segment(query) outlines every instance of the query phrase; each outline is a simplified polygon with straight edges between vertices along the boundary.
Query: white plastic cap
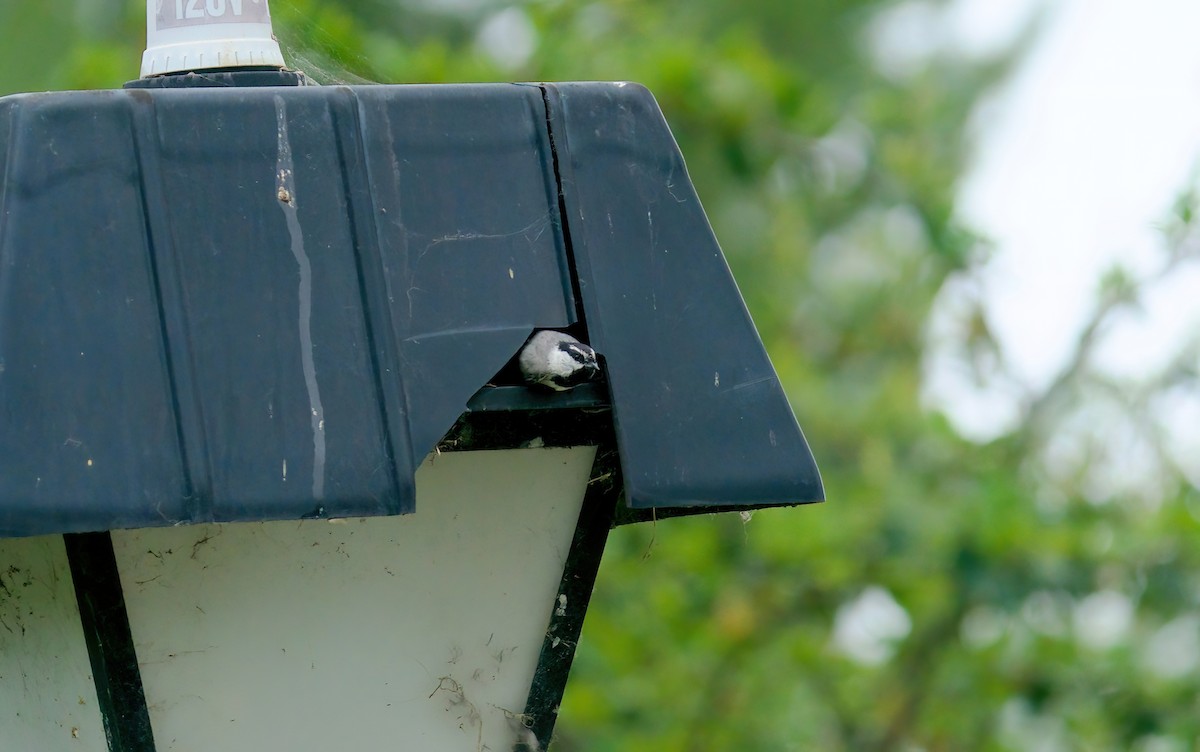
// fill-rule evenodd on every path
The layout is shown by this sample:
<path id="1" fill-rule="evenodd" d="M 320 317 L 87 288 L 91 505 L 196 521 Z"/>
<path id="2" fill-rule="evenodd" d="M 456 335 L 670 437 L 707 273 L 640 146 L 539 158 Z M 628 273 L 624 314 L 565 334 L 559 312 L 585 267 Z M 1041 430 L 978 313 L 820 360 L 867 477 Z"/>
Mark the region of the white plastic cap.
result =
<path id="1" fill-rule="evenodd" d="M 282 53 L 273 35 L 267 0 L 147 0 L 147 47 L 143 56 L 140 76 L 145 77 L 187 70 L 256 66 L 285 67 Z"/>

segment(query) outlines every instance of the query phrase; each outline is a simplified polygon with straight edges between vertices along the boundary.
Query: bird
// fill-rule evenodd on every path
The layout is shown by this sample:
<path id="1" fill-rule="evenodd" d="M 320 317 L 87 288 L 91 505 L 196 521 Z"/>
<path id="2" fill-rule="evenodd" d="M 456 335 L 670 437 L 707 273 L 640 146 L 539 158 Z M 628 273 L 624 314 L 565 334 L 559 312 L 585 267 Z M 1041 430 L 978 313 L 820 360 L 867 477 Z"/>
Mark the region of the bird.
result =
<path id="1" fill-rule="evenodd" d="M 518 357 L 519 368 L 526 382 L 558 391 L 565 391 L 598 378 L 601 372 L 596 352 L 590 346 L 567 334 L 552 330 L 542 330 L 533 334 L 520 351 Z"/>

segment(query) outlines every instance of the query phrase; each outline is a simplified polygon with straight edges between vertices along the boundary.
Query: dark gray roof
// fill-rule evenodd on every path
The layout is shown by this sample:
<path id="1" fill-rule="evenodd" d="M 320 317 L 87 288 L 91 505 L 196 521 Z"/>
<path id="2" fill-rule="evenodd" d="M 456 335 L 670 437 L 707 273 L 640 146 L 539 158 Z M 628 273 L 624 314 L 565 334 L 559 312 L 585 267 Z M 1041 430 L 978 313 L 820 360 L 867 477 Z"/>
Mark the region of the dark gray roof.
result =
<path id="1" fill-rule="evenodd" d="M 815 464 L 713 236 L 669 130 L 649 92 L 635 84 L 570 84 L 161 89 L 33 94 L 0 98 L 0 471 L 0 536 L 201 522 L 395 514 L 413 511 L 415 468 L 535 328 L 575 327 L 603 354 L 628 503 L 643 508 L 793 504 L 823 498 Z"/>

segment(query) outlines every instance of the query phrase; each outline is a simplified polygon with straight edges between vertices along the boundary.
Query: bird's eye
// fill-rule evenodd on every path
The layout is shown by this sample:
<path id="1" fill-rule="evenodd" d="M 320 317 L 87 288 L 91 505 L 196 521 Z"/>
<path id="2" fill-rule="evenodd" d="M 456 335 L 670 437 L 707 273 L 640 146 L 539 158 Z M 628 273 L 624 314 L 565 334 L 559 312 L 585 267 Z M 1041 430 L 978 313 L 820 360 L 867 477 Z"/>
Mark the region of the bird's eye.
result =
<path id="1" fill-rule="evenodd" d="M 587 364 L 595 357 L 586 349 L 573 344 L 567 344 L 564 349 L 576 362 Z"/>

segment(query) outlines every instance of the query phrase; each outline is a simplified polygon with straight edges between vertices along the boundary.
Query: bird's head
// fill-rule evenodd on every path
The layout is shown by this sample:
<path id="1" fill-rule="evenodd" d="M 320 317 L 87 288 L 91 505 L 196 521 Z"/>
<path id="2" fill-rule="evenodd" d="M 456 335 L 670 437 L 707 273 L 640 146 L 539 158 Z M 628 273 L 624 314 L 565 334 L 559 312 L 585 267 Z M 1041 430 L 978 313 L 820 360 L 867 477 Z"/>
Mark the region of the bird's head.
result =
<path id="1" fill-rule="evenodd" d="M 521 372 L 528 383 L 535 384 L 558 391 L 563 391 L 599 378 L 602 371 L 596 352 L 588 345 L 565 333 L 551 330 L 542 330 L 532 335 L 520 352 L 517 359 Z"/>
<path id="2" fill-rule="evenodd" d="M 561 388 L 568 388 L 597 379 L 601 372 L 596 353 L 589 345 L 575 341 L 560 341 L 551 355 L 552 363 L 553 383 Z"/>

